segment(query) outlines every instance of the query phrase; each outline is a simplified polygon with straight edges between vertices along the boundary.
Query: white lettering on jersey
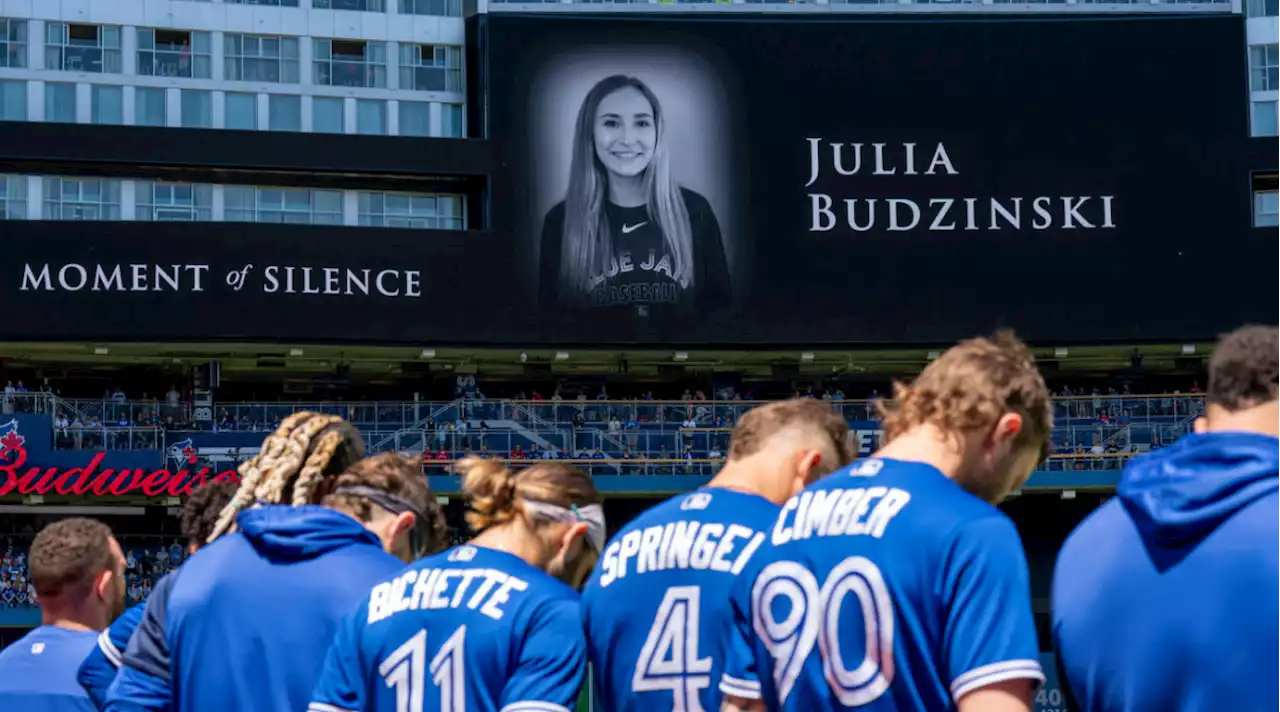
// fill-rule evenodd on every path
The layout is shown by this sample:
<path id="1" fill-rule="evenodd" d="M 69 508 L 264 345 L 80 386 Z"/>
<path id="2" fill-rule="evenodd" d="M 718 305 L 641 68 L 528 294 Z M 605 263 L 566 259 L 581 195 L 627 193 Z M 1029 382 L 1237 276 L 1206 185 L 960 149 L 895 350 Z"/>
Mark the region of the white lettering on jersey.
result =
<path id="1" fill-rule="evenodd" d="M 772 544 L 779 545 L 816 536 L 867 535 L 882 539 L 888 525 L 910 500 L 910 493 L 897 488 L 872 487 L 867 488 L 822 490 L 802 493 L 785 504 L 772 533 Z"/>
<path id="2" fill-rule="evenodd" d="M 708 570 L 736 575 L 741 572 L 765 538 L 765 534 L 742 525 L 681 520 L 663 525 L 656 525 L 628 532 L 607 547 L 604 555 L 599 583 L 602 588 L 627 575 L 629 566 L 634 559 L 634 573 L 641 575 L 646 573 L 676 569 Z"/>
<path id="3" fill-rule="evenodd" d="M 368 625 L 405 610 L 432 610 L 465 607 L 499 621 L 504 613 L 502 606 L 510 600 L 511 593 L 528 590 L 528 582 L 494 569 L 469 568 L 465 569 L 426 569 L 406 571 L 395 579 L 375 586 L 371 592 L 368 613 Z"/>

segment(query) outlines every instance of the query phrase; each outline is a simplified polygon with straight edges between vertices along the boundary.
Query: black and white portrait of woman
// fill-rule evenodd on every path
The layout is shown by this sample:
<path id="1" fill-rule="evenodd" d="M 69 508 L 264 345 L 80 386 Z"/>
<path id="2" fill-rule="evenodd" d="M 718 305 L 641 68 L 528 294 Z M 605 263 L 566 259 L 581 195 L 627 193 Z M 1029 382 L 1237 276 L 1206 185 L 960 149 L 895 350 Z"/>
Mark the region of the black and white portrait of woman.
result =
<path id="1" fill-rule="evenodd" d="M 692 127 L 674 122 L 661 97 L 642 77 L 618 72 L 597 78 L 584 95 L 562 98 L 578 106 L 568 153 L 567 186 L 542 219 L 539 258 L 540 301 L 547 307 L 576 310 L 620 309 L 647 315 L 649 309 L 686 311 L 719 308 L 729 303 L 732 288 L 723 232 L 716 210 L 705 195 L 677 180 L 679 162 L 704 160 L 705 151 L 680 152 L 681 145 L 695 145 L 698 138 L 685 135 L 678 145 L 673 136 Z"/>

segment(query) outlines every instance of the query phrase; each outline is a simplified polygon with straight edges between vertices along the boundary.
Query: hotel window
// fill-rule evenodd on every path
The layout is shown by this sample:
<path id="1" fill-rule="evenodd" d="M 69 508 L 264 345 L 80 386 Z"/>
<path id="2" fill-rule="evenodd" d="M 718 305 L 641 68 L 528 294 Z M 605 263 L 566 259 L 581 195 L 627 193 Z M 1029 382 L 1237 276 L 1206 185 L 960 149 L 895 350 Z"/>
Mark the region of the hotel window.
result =
<path id="1" fill-rule="evenodd" d="M 1253 223 L 1255 227 L 1268 227 L 1273 228 L 1280 225 L 1280 183 L 1275 172 L 1253 173 L 1251 179 L 1251 186 L 1253 194 Z"/>
<path id="2" fill-rule="evenodd" d="M 225 79 L 231 81 L 249 81 L 279 83 L 296 83 L 300 82 L 299 67 L 299 39 L 294 37 L 259 36 L 228 33 L 224 37 L 225 63 Z"/>
<path id="3" fill-rule="evenodd" d="M 268 95 L 268 106 L 269 130 L 278 131 L 301 131 L 301 97 L 294 95 Z"/>
<path id="4" fill-rule="evenodd" d="M 95 85 L 91 87 L 91 121 L 95 124 L 108 124 L 119 125 L 123 124 L 123 89 L 119 86 Z"/>
<path id="5" fill-rule="evenodd" d="M 1280 44 L 1269 44 L 1249 46 L 1251 78 L 1251 90 L 1256 91 L 1273 91 L 1280 90 Z"/>
<path id="6" fill-rule="evenodd" d="M 95 73 L 119 73 L 123 71 L 120 27 L 49 22 L 46 27 L 45 69 Z"/>
<path id="7" fill-rule="evenodd" d="M 360 225 L 377 227 L 463 230 L 465 226 L 463 197 L 458 195 L 440 195 L 382 192 L 360 192 L 358 198 Z"/>
<path id="8" fill-rule="evenodd" d="M 399 0 L 399 14 L 412 15 L 461 16 L 461 0 Z"/>
<path id="9" fill-rule="evenodd" d="M 398 103 L 399 123 L 399 136 L 420 136 L 424 137 L 431 136 L 429 114 L 430 104 L 426 102 L 412 102 L 403 100 Z"/>
<path id="10" fill-rule="evenodd" d="M 318 133 L 344 133 L 344 100 L 340 98 L 322 97 L 314 97 L 312 101 L 312 131 Z"/>
<path id="11" fill-rule="evenodd" d="M 26 81 L 8 81 L 0 80 L 0 120 L 17 121 L 27 121 L 27 92 Z"/>
<path id="12" fill-rule="evenodd" d="M 1257 137 L 1277 136 L 1280 132 L 1280 105 L 1276 100 L 1252 101 L 1251 108 L 1251 135 Z"/>
<path id="13" fill-rule="evenodd" d="M 44 120 L 48 122 L 75 123 L 76 119 L 76 85 L 71 83 L 46 82 L 44 86 L 45 112 Z"/>
<path id="14" fill-rule="evenodd" d="M 455 104 L 441 104 L 441 127 L 440 136 L 445 137 L 460 138 L 465 136 L 465 129 L 463 117 L 463 106 Z"/>
<path id="15" fill-rule="evenodd" d="M 1274 17 L 1280 14 L 1280 0 L 1247 0 L 1246 7 L 1248 17 Z"/>
<path id="16" fill-rule="evenodd" d="M 299 7 L 299 0 L 223 0 L 223 2 L 234 4 L 259 5 L 264 6 L 287 7 Z"/>
<path id="17" fill-rule="evenodd" d="M 211 92 L 183 89 L 181 93 L 181 126 L 191 128 L 209 128 L 213 126 L 212 96 Z"/>
<path id="18" fill-rule="evenodd" d="M 120 181 L 116 180 L 46 177 L 44 181 L 44 220 L 80 220 L 84 221 L 115 220 L 120 219 Z"/>
<path id="19" fill-rule="evenodd" d="M 318 85 L 386 88 L 386 48 L 384 43 L 348 40 L 315 39 L 314 44 L 314 83 Z"/>
<path id="20" fill-rule="evenodd" d="M 385 8 L 383 0 L 313 0 L 312 7 L 318 9 L 327 9 L 357 11 L 376 12 L 383 12 Z"/>
<path id="21" fill-rule="evenodd" d="M 27 180 L 25 176 L 11 175 L 0 175 L 0 220 L 21 220 L 27 218 L 26 191 Z"/>
<path id="22" fill-rule="evenodd" d="M 137 181 L 136 186 L 136 198 L 137 204 L 136 219 L 142 221 L 210 221 L 212 217 L 212 186 L 204 184 L 176 183 Z"/>
<path id="23" fill-rule="evenodd" d="M 167 109 L 166 90 L 161 88 L 137 87 L 135 91 L 135 125 L 144 126 L 167 126 Z"/>
<path id="24" fill-rule="evenodd" d="M 411 90 L 462 92 L 462 53 L 460 47 L 451 46 L 403 44 L 400 47 L 400 89 Z"/>
<path id="25" fill-rule="evenodd" d="M 27 22 L 23 20 L 0 18 L 0 67 L 11 68 L 24 68 L 27 64 Z"/>
<path id="26" fill-rule="evenodd" d="M 356 100 L 356 116 L 357 120 L 356 133 L 368 135 L 386 135 L 387 129 L 386 102 L 378 100 Z"/>
<path id="27" fill-rule="evenodd" d="M 225 119 L 224 124 L 226 129 L 249 130 L 257 130 L 257 95 L 249 93 L 227 92 L 224 98 Z"/>
<path id="28" fill-rule="evenodd" d="M 138 52 L 138 74 L 143 75 L 195 78 L 211 78 L 211 47 L 210 32 L 140 28 L 137 30 Z"/>
<path id="29" fill-rule="evenodd" d="M 314 190 L 302 188 L 275 188 L 228 186 L 224 192 L 226 221 L 243 222 L 342 225 L 342 191 Z"/>

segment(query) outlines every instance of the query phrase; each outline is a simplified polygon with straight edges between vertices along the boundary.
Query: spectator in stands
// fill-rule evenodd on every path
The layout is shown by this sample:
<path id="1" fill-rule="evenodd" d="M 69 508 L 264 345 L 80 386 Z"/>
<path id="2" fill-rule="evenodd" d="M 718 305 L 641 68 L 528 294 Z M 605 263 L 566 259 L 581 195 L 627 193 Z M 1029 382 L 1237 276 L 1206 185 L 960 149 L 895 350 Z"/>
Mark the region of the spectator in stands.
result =
<path id="1" fill-rule="evenodd" d="M 100 632 L 122 611 L 124 603 L 124 556 L 109 528 L 100 522 L 82 518 L 59 520 L 45 527 L 36 537 L 31 547 L 30 572 L 41 610 L 41 625 L 0 653 L 0 710 L 92 710 L 85 692 L 74 683 L 75 671 L 93 648 Z"/>
<path id="2" fill-rule="evenodd" d="M 514 448 L 509 455 L 509 459 L 514 460 L 523 460 L 527 459 L 527 455 L 520 444 L 516 444 Z"/>

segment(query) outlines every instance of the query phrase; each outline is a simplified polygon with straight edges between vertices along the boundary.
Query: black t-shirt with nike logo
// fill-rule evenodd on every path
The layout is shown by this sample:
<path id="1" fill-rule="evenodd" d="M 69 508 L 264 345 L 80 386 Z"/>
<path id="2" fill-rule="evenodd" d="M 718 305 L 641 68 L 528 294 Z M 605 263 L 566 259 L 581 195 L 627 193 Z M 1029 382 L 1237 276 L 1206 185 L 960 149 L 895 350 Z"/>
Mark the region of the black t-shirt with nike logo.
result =
<path id="1" fill-rule="evenodd" d="M 559 203 L 548 212 L 543 227 L 540 262 L 540 300 L 544 308 L 572 308 L 592 310 L 624 310 L 634 313 L 703 310 L 727 306 L 730 295 L 730 278 L 718 223 L 708 201 L 696 192 L 681 188 L 689 216 L 692 236 L 694 278 L 691 285 L 683 285 L 675 278 L 673 259 L 666 251 L 661 228 L 650 218 L 646 206 L 622 207 L 606 202 L 605 209 L 614 249 L 608 268 L 594 278 L 590 293 L 583 296 L 562 294 L 559 270 L 563 237 L 565 203 Z"/>

